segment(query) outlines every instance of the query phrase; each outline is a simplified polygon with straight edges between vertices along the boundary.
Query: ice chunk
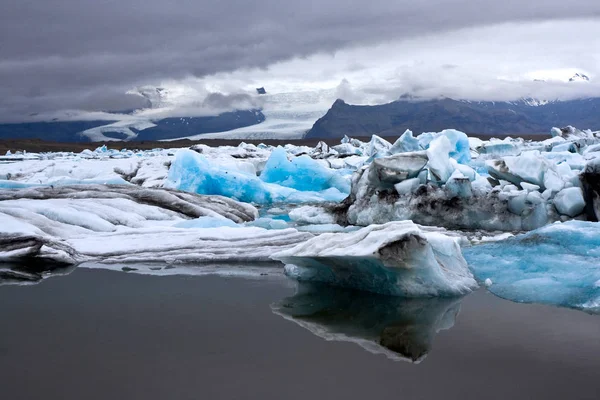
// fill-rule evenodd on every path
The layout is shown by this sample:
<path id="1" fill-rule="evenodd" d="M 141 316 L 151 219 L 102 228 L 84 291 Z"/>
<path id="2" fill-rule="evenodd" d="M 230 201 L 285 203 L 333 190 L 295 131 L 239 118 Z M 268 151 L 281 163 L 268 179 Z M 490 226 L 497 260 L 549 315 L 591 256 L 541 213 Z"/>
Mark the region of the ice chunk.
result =
<path id="1" fill-rule="evenodd" d="M 296 229 L 303 232 L 308 232 L 316 234 L 329 233 L 350 232 L 358 230 L 361 227 L 349 226 L 344 227 L 337 224 L 315 224 L 313 225 L 302 225 L 296 226 Z"/>
<path id="2" fill-rule="evenodd" d="M 347 195 L 334 188 L 327 189 L 319 192 L 315 191 L 299 191 L 295 189 L 275 184 L 265 182 L 255 176 L 213 165 L 206 157 L 189 150 L 179 150 L 171 166 L 165 187 L 177 189 L 200 194 L 221 195 L 241 201 L 268 204 L 278 202 L 300 203 L 305 202 L 332 201 L 342 201 Z"/>
<path id="3" fill-rule="evenodd" d="M 422 150 L 419 145 L 419 141 L 413 137 L 413 132 L 407 129 L 394 143 L 388 151 L 388 154 L 391 155 L 400 153 L 411 152 Z"/>
<path id="4" fill-rule="evenodd" d="M 302 233 L 294 229 L 270 230 L 254 227 L 228 227 L 197 229 L 184 229 L 165 227 L 145 228 L 124 230 L 108 234 L 71 238 L 67 242 L 87 259 L 96 263 L 107 264 L 136 263 L 192 263 L 233 262 L 268 262 L 271 254 L 279 250 L 288 248 L 314 237 L 308 233 Z"/>
<path id="5" fill-rule="evenodd" d="M 532 184 L 526 182 L 522 182 L 521 185 L 522 188 L 527 191 L 538 191 L 540 190 L 540 186 Z"/>
<path id="6" fill-rule="evenodd" d="M 287 274 L 301 281 L 315 281 L 377 293 L 408 297 L 454 296 L 466 294 L 477 286 L 463 258 L 456 238 L 449 237 L 439 232 L 424 231 L 411 221 L 401 221 L 378 225 L 373 225 L 351 233 L 325 234 L 301 244 L 291 249 L 273 254 L 271 258 L 285 262 Z"/>
<path id="7" fill-rule="evenodd" d="M 461 298 L 449 298 L 407 299 L 361 292 L 321 285 L 300 283 L 295 295 L 279 301 L 271 306 L 273 312 L 301 326 L 317 336 L 327 340 L 355 343 L 367 351 L 376 354 L 382 354 L 395 361 L 406 361 L 418 363 L 431 351 L 432 343 L 436 333 L 453 327 L 460 310 Z"/>
<path id="8" fill-rule="evenodd" d="M 289 227 L 288 223 L 282 219 L 264 218 L 259 218 L 246 224 L 246 226 L 251 226 L 260 227 L 266 229 L 285 229 Z"/>
<path id="9" fill-rule="evenodd" d="M 105 187 L 66 187 L 0 191 L 0 262 L 39 261 L 43 264 L 47 262 L 75 263 L 91 261 L 98 263 L 189 263 L 246 261 L 259 262 L 269 261 L 269 256 L 276 251 L 288 248 L 313 237 L 313 235 L 292 229 L 270 231 L 260 228 L 235 225 L 234 220 L 241 222 L 253 219 L 257 213 L 254 207 L 225 198 L 201 196 L 164 190 L 109 186 Z"/>
<path id="10" fill-rule="evenodd" d="M 465 133 L 452 129 L 447 129 L 437 133 L 423 133 L 417 137 L 419 144 L 422 149 L 429 149 L 433 142 L 441 137 L 445 137 L 449 142 L 449 156 L 453 158 L 460 163 L 465 164 L 469 163 L 471 159 L 469 140 Z"/>
<path id="11" fill-rule="evenodd" d="M 372 137 L 369 143 L 367 148 L 366 155 L 370 157 L 379 157 L 387 155 L 389 149 L 393 146 L 388 141 L 376 135 L 372 135 Z"/>
<path id="12" fill-rule="evenodd" d="M 335 219 L 333 215 L 329 214 L 326 210 L 321 207 L 311 206 L 304 206 L 293 209 L 289 212 L 289 216 L 291 220 L 296 222 L 300 224 L 330 224 L 335 223 Z"/>
<path id="13" fill-rule="evenodd" d="M 399 195 L 406 195 L 412 193 L 420 186 L 421 182 L 419 178 L 411 178 L 413 179 L 408 179 L 394 185 L 394 187 L 396 191 Z"/>
<path id="14" fill-rule="evenodd" d="M 585 203 L 582 190 L 578 187 L 571 187 L 562 190 L 556 195 L 554 199 L 554 203 L 559 213 L 566 215 L 570 217 L 575 217 L 583 212 L 585 207 Z"/>
<path id="15" fill-rule="evenodd" d="M 552 224 L 537 230 L 502 241 L 465 248 L 463 253 L 476 277 L 480 282 L 490 278 L 494 283 L 489 290 L 501 297 L 520 302 L 536 302 L 585 309 L 586 311 L 599 312 L 600 308 L 590 308 L 591 301 L 600 299 L 600 289 L 596 284 L 600 278 L 600 224 L 591 222 L 571 221 Z"/>
<path id="16" fill-rule="evenodd" d="M 272 152 L 260 176 L 261 180 L 302 191 L 322 191 L 331 188 L 335 188 L 344 193 L 349 193 L 350 189 L 350 184 L 347 178 L 334 170 L 324 167 L 307 155 L 296 157 L 288 162 L 287 153 L 283 148 L 279 147 Z"/>
<path id="17" fill-rule="evenodd" d="M 361 149 L 362 148 L 353 146 L 351 143 L 343 143 L 339 145 L 337 145 L 332 147 L 332 149 L 336 151 L 339 155 L 344 156 L 348 156 L 355 155 L 362 156 L 363 154 Z"/>
<path id="18" fill-rule="evenodd" d="M 454 171 L 454 167 L 450 161 L 450 153 L 452 150 L 452 143 L 444 136 L 440 136 L 432 141 L 427 151 L 427 156 L 429 160 L 428 167 L 432 180 L 441 183 L 445 183 L 450 177 Z"/>
<path id="19" fill-rule="evenodd" d="M 236 223 L 230 220 L 225 218 L 209 217 L 200 217 L 195 219 L 182 221 L 177 223 L 173 226 L 177 228 L 206 228 L 229 227 L 240 227 Z"/>
<path id="20" fill-rule="evenodd" d="M 545 189 L 544 182 L 544 174 L 549 168 L 548 162 L 542 157 L 538 151 L 526 152 L 519 156 L 506 156 L 499 160 L 487 161 L 486 164 L 490 175 L 498 179 L 503 179 L 508 181 L 517 185 L 524 181 L 538 186 Z"/>
<path id="21" fill-rule="evenodd" d="M 565 182 L 561 178 L 557 172 L 552 170 L 547 170 L 544 176 L 544 187 L 549 190 L 553 192 L 558 192 L 564 188 Z M 570 167 L 569 170 L 570 172 Z"/>
<path id="22" fill-rule="evenodd" d="M 404 180 L 417 177 L 420 172 L 424 168 L 428 161 L 427 156 L 424 152 L 419 152 L 415 153 L 405 153 L 397 154 L 392 156 L 375 159 L 368 168 L 367 176 L 371 185 L 383 188 L 390 188 L 395 184 Z"/>
<path id="23" fill-rule="evenodd" d="M 450 198 L 457 197 L 464 198 L 468 198 L 472 196 L 472 192 L 471 181 L 461 173 L 457 169 L 446 183 L 445 188 Z"/>
<path id="24" fill-rule="evenodd" d="M 493 156 L 517 156 L 521 153 L 521 149 L 519 145 L 515 143 L 503 141 L 492 141 L 484 143 L 477 148 L 477 151 L 482 154 Z"/>

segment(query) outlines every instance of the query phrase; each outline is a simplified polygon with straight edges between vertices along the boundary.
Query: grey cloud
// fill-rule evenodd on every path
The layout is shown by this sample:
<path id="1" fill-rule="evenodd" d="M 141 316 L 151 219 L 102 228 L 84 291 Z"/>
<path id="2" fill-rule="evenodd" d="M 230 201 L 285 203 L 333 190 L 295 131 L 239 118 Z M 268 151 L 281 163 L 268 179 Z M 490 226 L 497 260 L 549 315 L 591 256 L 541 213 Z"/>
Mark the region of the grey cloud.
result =
<path id="1" fill-rule="evenodd" d="M 202 76 L 249 67 L 265 67 L 275 62 L 294 57 L 302 57 L 318 52 L 332 52 L 346 47 L 417 36 L 459 28 L 512 21 L 541 20 L 561 18 L 592 18 L 600 16 L 600 3 L 593 0 L 535 0 L 524 2 L 520 0 L 425 0 L 418 2 L 410 0 L 310 0 L 291 2 L 276 0 L 261 0 L 250 2 L 243 0 L 107 0 L 103 1 L 65 0 L 4 0 L 0 17 L 0 119 L 28 113 L 64 108 L 99 107 L 110 108 L 110 96 L 93 93 L 123 93 L 134 85 L 151 83 L 164 79 L 180 79 L 191 75 Z M 128 103 L 132 98 L 114 96 L 115 104 Z"/>
<path id="2" fill-rule="evenodd" d="M 260 108 L 262 103 L 260 98 L 253 97 L 247 94 L 243 93 L 234 94 L 228 95 L 216 92 L 212 92 L 203 100 L 203 106 L 214 109 L 237 109 Z"/>

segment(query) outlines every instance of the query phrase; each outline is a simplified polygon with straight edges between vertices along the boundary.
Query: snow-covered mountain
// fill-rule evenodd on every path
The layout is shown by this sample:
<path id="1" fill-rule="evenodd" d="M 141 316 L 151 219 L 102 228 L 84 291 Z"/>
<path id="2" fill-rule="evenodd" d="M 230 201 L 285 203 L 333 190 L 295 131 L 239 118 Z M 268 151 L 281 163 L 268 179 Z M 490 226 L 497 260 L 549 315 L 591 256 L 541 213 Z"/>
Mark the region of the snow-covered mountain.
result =
<path id="1" fill-rule="evenodd" d="M 600 127 L 597 123 L 597 99 L 563 101 L 532 96 L 510 101 L 474 101 L 449 98 L 421 99 L 408 92 L 393 103 L 364 106 L 350 106 L 344 102 L 335 102 L 337 97 L 361 101 L 361 97 L 343 92 L 338 88 L 279 92 L 267 87 L 266 94 L 258 95 L 255 90 L 231 94 L 211 92 L 206 88 L 171 84 L 163 86 L 140 86 L 126 93 L 144 98 L 145 108 L 119 113 L 105 113 L 103 120 L 70 121 L 11 124 L 0 124 L 0 138 L 35 138 L 58 141 L 168 140 L 184 138 L 195 139 L 298 139 L 307 136 L 341 137 L 345 134 L 361 135 L 396 135 L 408 128 L 417 131 L 434 131 L 450 126 L 473 133 L 503 134 L 547 132 L 551 127 L 570 124 L 594 129 Z M 590 82 L 590 76 L 578 71 L 567 82 L 575 82 L 574 87 L 583 82 Z M 344 109 L 343 116 L 339 114 Z"/>
<path id="2" fill-rule="evenodd" d="M 589 82 L 590 80 L 590 78 L 586 75 L 582 73 L 576 73 L 574 76 L 569 79 L 569 82 Z"/>

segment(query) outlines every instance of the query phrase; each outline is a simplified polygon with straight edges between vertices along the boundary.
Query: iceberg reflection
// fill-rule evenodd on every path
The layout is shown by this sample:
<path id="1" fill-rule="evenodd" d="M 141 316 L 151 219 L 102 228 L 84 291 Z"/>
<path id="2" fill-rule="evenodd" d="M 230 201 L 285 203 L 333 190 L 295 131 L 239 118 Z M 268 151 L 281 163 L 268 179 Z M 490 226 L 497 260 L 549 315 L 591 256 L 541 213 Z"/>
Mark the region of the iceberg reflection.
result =
<path id="1" fill-rule="evenodd" d="M 451 328 L 460 310 L 462 298 L 402 298 L 355 291 L 318 284 L 299 283 L 296 294 L 271 305 L 273 312 L 299 325 L 325 340 L 353 342 L 374 354 L 383 354 L 394 360 L 401 360 L 418 363 L 431 351 L 433 340 L 437 332 Z"/>
<path id="2" fill-rule="evenodd" d="M 49 262 L 43 263 L 32 262 L 28 264 L 24 263 L 17 264 L 9 263 L 2 264 L 0 267 L 0 286 L 9 285 L 17 285 L 21 286 L 34 285 L 40 283 L 45 279 L 57 276 L 64 276 L 70 274 L 76 267 L 73 265 L 58 264 Z"/>

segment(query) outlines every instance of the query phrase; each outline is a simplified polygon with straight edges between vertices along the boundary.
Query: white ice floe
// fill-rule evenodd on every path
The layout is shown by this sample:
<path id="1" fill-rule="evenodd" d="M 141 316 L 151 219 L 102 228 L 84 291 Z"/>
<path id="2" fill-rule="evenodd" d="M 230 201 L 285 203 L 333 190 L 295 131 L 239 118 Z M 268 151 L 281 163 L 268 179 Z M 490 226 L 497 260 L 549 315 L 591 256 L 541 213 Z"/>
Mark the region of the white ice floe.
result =
<path id="1" fill-rule="evenodd" d="M 12 262 L 35 259 L 67 263 L 94 261 L 101 263 L 131 263 L 135 262 L 186 263 L 247 261 L 258 262 L 268 261 L 272 253 L 313 237 L 311 234 L 289 229 L 275 231 L 235 224 L 254 220 L 259 214 L 253 206 L 218 196 L 203 196 L 160 189 L 143 189 L 132 186 L 96 186 L 49 187 L 14 190 L 0 190 L 0 261 Z"/>
<path id="2" fill-rule="evenodd" d="M 295 247 L 275 253 L 271 258 L 285 262 L 287 274 L 301 281 L 314 281 L 378 293 L 408 297 L 455 296 L 467 293 L 477 286 L 461 253 L 457 238 L 448 236 L 438 231 L 430 231 L 422 229 L 411 221 L 400 221 L 379 225 L 374 225 L 349 233 L 337 233 L 324 234 L 300 244 Z"/>

